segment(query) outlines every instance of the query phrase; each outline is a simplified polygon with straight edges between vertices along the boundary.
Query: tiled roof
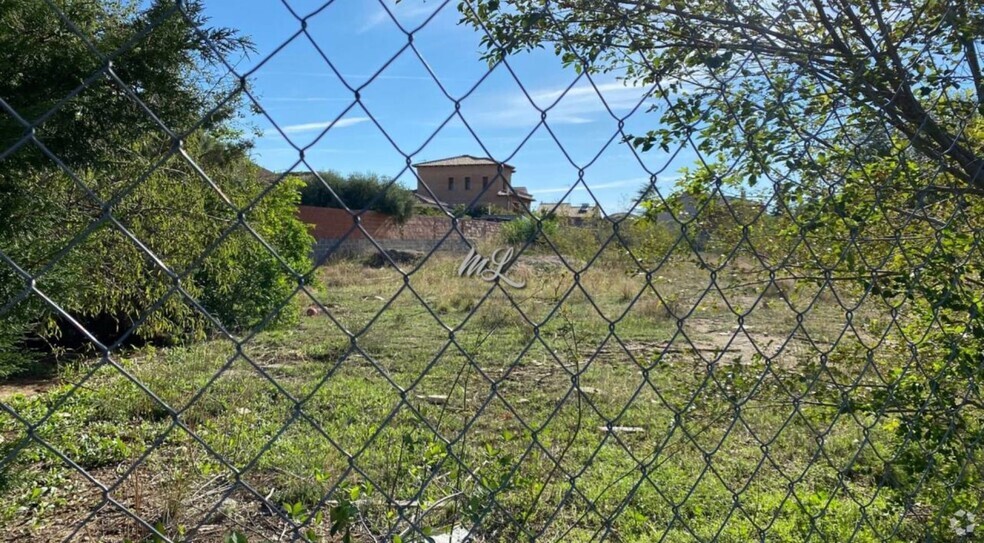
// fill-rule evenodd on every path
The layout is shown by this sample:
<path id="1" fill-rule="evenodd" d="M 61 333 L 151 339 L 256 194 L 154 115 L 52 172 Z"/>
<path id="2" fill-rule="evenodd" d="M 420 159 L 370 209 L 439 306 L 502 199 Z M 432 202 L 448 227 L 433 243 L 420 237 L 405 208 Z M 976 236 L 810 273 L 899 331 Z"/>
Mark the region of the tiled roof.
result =
<path id="1" fill-rule="evenodd" d="M 465 166 L 482 165 L 491 165 L 496 166 L 500 163 L 488 157 L 477 157 L 469 155 L 460 155 L 458 156 L 441 159 L 422 162 L 412 165 L 416 167 Z M 502 162 L 503 167 L 515 171 L 515 167 Z"/>
<path id="2" fill-rule="evenodd" d="M 449 204 L 435 199 L 418 191 L 414 191 L 412 194 L 423 204 L 430 207 L 442 207 L 448 209 L 452 208 Z"/>
<path id="3" fill-rule="evenodd" d="M 522 198 L 533 199 L 532 195 L 528 191 L 528 189 L 524 186 L 516 186 L 518 187 L 513 187 L 515 192 L 518 196 Z"/>
<path id="4" fill-rule="evenodd" d="M 573 205 L 565 203 L 550 203 L 544 202 L 540 204 L 539 209 L 544 210 L 560 217 L 591 217 L 600 215 L 600 209 L 596 206 L 588 204 Z"/>
<path id="5" fill-rule="evenodd" d="M 526 187 L 511 187 L 511 190 L 501 190 L 496 193 L 500 196 L 511 196 L 513 195 L 522 199 L 526 199 L 531 201 L 535 200 L 533 196 L 529 193 Z"/>

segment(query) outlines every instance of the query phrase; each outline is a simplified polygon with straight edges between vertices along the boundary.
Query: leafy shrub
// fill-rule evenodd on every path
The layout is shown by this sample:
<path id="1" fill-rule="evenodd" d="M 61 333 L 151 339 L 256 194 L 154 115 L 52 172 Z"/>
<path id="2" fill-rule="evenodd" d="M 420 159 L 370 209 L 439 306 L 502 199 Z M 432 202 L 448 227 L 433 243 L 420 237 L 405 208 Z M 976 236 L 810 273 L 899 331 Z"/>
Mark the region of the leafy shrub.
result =
<path id="1" fill-rule="evenodd" d="M 524 244 L 529 241 L 533 244 L 545 244 L 544 236 L 552 239 L 558 229 L 557 221 L 554 216 L 541 215 L 537 216 L 524 215 L 503 225 L 500 235 L 506 244 L 515 245 Z"/>
<path id="2" fill-rule="evenodd" d="M 496 215 L 505 214 L 506 212 L 496 206 L 488 204 L 478 204 L 470 206 L 460 204 L 455 206 L 452 212 L 455 217 L 464 217 L 479 218 L 491 215 Z"/>
<path id="3" fill-rule="evenodd" d="M 550 234 L 550 240 L 554 246 L 563 257 L 576 259 L 585 262 L 594 256 L 601 249 L 601 245 L 607 237 L 611 235 L 610 223 L 605 222 L 608 227 L 606 236 L 604 225 L 600 224 L 594 227 L 565 225 L 557 227 L 555 233 Z"/>
<path id="4" fill-rule="evenodd" d="M 256 326 L 273 310 L 279 307 L 295 288 L 297 283 L 276 257 L 247 232 L 239 229 L 207 259 L 195 277 L 201 284 L 203 304 L 227 326 L 238 329 Z M 291 269 L 300 273 L 307 271 L 312 240 L 305 225 L 296 219 L 294 213 L 300 200 L 299 189 L 304 185 L 298 178 L 287 178 L 265 196 L 260 207 L 247 218 L 254 230 L 268 242 Z M 286 311 L 277 315 L 273 322 L 283 324 L 296 319 L 296 312 Z"/>
<path id="5" fill-rule="evenodd" d="M 30 366 L 33 357 L 26 353 L 21 352 L 17 347 L 20 340 L 26 331 L 23 327 L 23 323 L 9 316 L 2 316 L 0 320 L 0 380 L 20 372 Z"/>
<path id="6" fill-rule="evenodd" d="M 415 201 L 411 191 L 375 174 L 352 174 L 347 177 L 333 171 L 324 171 L 315 176 L 310 174 L 300 176 L 306 181 L 301 193 L 301 205 L 334 208 L 343 208 L 342 202 L 352 210 L 368 209 L 392 216 L 399 223 L 404 222 L 412 216 Z"/>
<path id="7" fill-rule="evenodd" d="M 681 234 L 662 224 L 645 218 L 622 221 L 619 226 L 619 234 L 624 241 L 624 245 L 630 249 L 635 258 L 641 261 L 648 267 L 652 266 L 664 259 L 674 246 Z"/>
<path id="8" fill-rule="evenodd" d="M 184 337 L 202 337 L 208 326 L 205 317 L 175 288 L 175 282 L 163 266 L 182 276 L 180 287 L 227 328 L 238 329 L 258 324 L 263 317 L 280 306 L 296 284 L 291 272 L 248 230 L 238 223 L 238 207 L 258 196 L 263 187 L 255 178 L 256 167 L 242 155 L 234 166 L 200 163 L 234 206 L 226 206 L 219 195 L 207 185 L 199 182 L 190 165 L 178 165 L 152 174 L 127 197 L 111 208 L 113 215 L 129 232 L 103 223 L 59 260 L 53 258 L 93 221 L 86 211 L 72 206 L 75 185 L 66 175 L 50 174 L 20 178 L 17 191 L 30 191 L 43 180 L 46 191 L 38 198 L 37 212 L 26 220 L 4 225 L 6 234 L 0 242 L 0 251 L 31 271 L 51 265 L 37 286 L 99 339 L 110 342 L 138 322 L 137 338 L 178 340 Z M 300 181 L 288 179 L 268 191 L 242 218 L 294 271 L 305 273 L 312 239 L 295 215 Z M 3 335 L 14 337 L 23 334 L 61 338 L 66 343 L 85 343 L 76 330 L 36 296 L 29 296 L 7 315 Z M 0 270 L 0 299 L 10 299 L 24 291 L 23 281 L 7 268 Z M 116 176 L 91 171 L 82 174 L 98 194 L 115 190 Z M 118 176 L 122 180 L 143 166 L 136 160 L 133 169 Z M 128 237 L 132 235 L 156 257 L 152 258 Z"/>

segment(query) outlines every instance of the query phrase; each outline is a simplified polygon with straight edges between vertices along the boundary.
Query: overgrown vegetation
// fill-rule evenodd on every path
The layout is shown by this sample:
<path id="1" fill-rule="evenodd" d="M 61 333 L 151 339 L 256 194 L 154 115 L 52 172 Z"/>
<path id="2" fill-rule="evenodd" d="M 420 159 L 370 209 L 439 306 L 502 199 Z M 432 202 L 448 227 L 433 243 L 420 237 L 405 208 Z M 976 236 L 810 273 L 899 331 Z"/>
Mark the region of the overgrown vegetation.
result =
<path id="1" fill-rule="evenodd" d="M 504 242 L 512 245 L 543 244 L 557 232 L 558 226 L 556 217 L 538 213 L 534 215 L 525 214 L 504 224 L 501 229 L 501 235 Z"/>
<path id="2" fill-rule="evenodd" d="M 404 222 L 413 215 L 415 199 L 411 191 L 398 184 L 371 173 L 358 173 L 345 176 L 333 171 L 324 171 L 317 174 L 300 174 L 305 181 L 301 197 L 301 205 L 335 208 L 346 208 L 356 211 L 368 209 L 392 216 L 399 223 Z"/>
<path id="3" fill-rule="evenodd" d="M 236 347 L 221 341 L 135 352 L 123 360 L 124 368 L 167 404 L 162 406 L 111 367 L 104 366 L 60 409 L 67 414 L 39 427 L 39 435 L 100 479 L 116 480 L 115 469 L 156 448 L 112 495 L 146 519 L 158 519 L 161 535 L 195 540 L 235 531 L 251 542 L 295 533 L 285 518 L 301 525 L 299 538 L 329 540 L 350 531 L 353 541 L 385 540 L 422 541 L 421 533 L 438 534 L 481 520 L 475 535 L 491 542 L 537 535 L 546 540 L 587 541 L 611 529 L 624 541 L 691 541 L 694 537 L 748 540 L 765 525 L 772 540 L 794 542 L 817 538 L 910 541 L 922 530 L 923 520 L 907 515 L 883 480 L 892 472 L 882 459 L 898 441 L 893 428 L 857 412 L 866 427 L 828 401 L 828 392 L 856 379 L 859 400 L 873 378 L 854 355 L 884 317 L 875 303 L 856 309 L 857 332 L 841 336 L 825 369 L 810 362 L 842 333 L 843 309 L 808 283 L 792 281 L 785 297 L 805 315 L 798 324 L 791 307 L 767 290 L 751 259 L 739 261 L 716 273 L 723 294 L 706 294 L 710 273 L 681 258 L 658 268 L 649 287 L 644 274 L 629 272 L 622 249 L 611 245 L 580 277 L 580 288 L 562 263 L 545 260 L 546 252 L 524 254 L 510 273 L 529 284 L 509 298 L 478 279 L 457 277 L 458 257 L 432 257 L 410 279 L 410 286 L 437 312 L 439 323 L 405 287 L 403 277 L 391 268 L 365 268 L 355 261 L 334 261 L 319 274 L 317 299 L 348 330 L 359 333 L 385 305 L 387 309 L 354 343 L 325 315 L 303 317 L 298 328 L 264 332 L 242 347 L 243 358 L 228 362 Z M 33 441 L 9 468 L 0 520 L 11 534 L 44 534 L 57 539 L 100 498 L 97 490 Z M 88 524 L 89 534 L 115 533 L 134 541 L 149 531 L 121 515 L 107 515 Z M 29 420 L 38 420 L 72 385 L 42 395 L 6 400 Z M 252 465 L 239 478 L 184 430 L 172 426 L 168 408 L 183 409 L 180 420 L 232 466 Z M 9 453 L 26 435 L 21 423 L 0 414 L 1 453 Z M 743 312 L 748 333 L 734 330 L 736 311 Z M 737 489 L 744 516 L 731 513 Z M 834 483 L 850 472 L 850 490 Z M 813 339 L 780 346 L 787 336 Z M 825 429 L 822 444 L 815 440 L 816 427 Z M 704 471 L 708 450 L 714 475 Z M 200 397 L 197 391 L 221 372 Z M 445 325 L 455 330 L 453 345 Z"/>
<path id="4" fill-rule="evenodd" d="M 0 301 L 0 377 L 35 368 L 40 346 L 75 349 L 93 346 L 71 319 L 104 344 L 201 339 L 214 327 L 188 299 L 195 299 L 224 326 L 235 331 L 255 326 L 285 302 L 296 283 L 288 267 L 305 272 L 311 240 L 302 224 L 294 218 L 300 184 L 291 178 L 272 188 L 258 181 L 258 168 L 249 159 L 250 144 L 235 127 L 241 106 L 235 82 L 212 80 L 218 53 L 248 50 L 251 43 L 231 29 L 209 27 L 198 2 L 184 3 L 178 11 L 172 2 L 154 2 L 142 9 L 131 3 L 54 1 L 88 40 L 76 35 L 45 1 L 8 2 L 0 6 L 0 97 L 23 118 L 0 114 L 0 150 L 15 150 L 0 162 Z M 136 43 L 113 57 L 113 77 L 98 76 L 75 96 L 70 93 L 103 65 L 89 46 L 108 56 L 130 39 Z M 21 123 L 42 120 L 31 132 Z M 137 38 L 147 26 L 154 25 L 152 35 Z M 144 112 L 141 102 L 156 113 L 158 121 Z M 276 250 L 281 260 L 271 255 L 260 239 Z M 182 138 L 174 139 L 157 121 Z M 286 311 L 282 318 L 293 319 L 295 311 Z"/>
<path id="5" fill-rule="evenodd" d="M 680 181 L 683 191 L 663 202 L 644 187 L 643 217 L 569 228 L 550 216 L 526 216 L 504 225 L 501 242 L 527 248 L 506 272 L 528 286 L 519 292 L 460 273 L 460 256 L 423 258 L 410 274 L 336 260 L 305 280 L 313 298 L 305 311 L 288 302 L 311 241 L 293 215 L 296 203 L 377 210 L 404 220 L 412 212 L 412 194 L 378 176 L 325 174 L 263 185 L 235 123 L 240 104 L 224 99 L 237 88 L 209 79 L 217 52 L 248 49 L 250 43 L 229 29 L 205 29 L 198 3 L 153 2 L 148 6 L 54 0 L 105 55 L 152 23 L 159 28 L 113 60 L 112 72 L 62 104 L 58 102 L 104 63 L 41 0 L 0 5 L 0 97 L 30 121 L 59 106 L 32 134 L 13 114 L 0 119 L 0 178 L 0 378 L 29 364 L 38 338 L 61 348 L 86 344 L 62 310 L 106 345 L 126 341 L 125 330 L 154 343 L 103 357 L 97 352 L 59 370 L 60 386 L 43 393 L 0 387 L 0 528 L 10 538 L 62 540 L 83 531 L 96 540 L 267 540 L 417 541 L 464 526 L 479 540 L 648 541 L 963 541 L 972 536 L 984 501 L 982 462 L 984 353 L 984 130 L 979 49 L 984 13 L 976 4 L 835 1 L 831 4 L 576 2 L 485 0 L 459 5 L 466 20 L 483 29 L 488 60 L 548 44 L 578 71 L 618 73 L 655 88 L 654 129 L 627 139 L 640 153 L 692 145 L 702 156 Z M 265 326 L 241 345 L 205 332 L 219 326 L 249 332 L 262 321 Z M 180 142 L 146 115 L 134 97 L 149 105 Z M 746 190 L 766 193 L 762 201 L 732 197 Z M 664 212 L 686 224 L 667 228 Z M 219 319 L 210 324 L 191 300 Z M 269 327 L 268 315 L 293 327 Z"/>

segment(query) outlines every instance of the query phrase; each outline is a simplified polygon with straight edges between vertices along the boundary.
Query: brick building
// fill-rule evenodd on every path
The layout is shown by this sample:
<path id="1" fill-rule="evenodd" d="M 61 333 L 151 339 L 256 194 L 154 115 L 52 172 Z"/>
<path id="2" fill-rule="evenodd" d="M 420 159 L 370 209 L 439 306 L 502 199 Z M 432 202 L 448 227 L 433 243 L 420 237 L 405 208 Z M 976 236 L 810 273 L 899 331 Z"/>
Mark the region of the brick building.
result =
<path id="1" fill-rule="evenodd" d="M 422 200 L 433 201 L 431 194 L 424 187 L 424 183 L 439 201 L 450 205 L 469 204 L 474 201 L 476 206 L 484 206 L 509 213 L 529 208 L 534 199 L 525 187 L 514 187 L 511 182 L 515 167 L 505 163 L 500 163 L 490 158 L 484 158 L 467 155 L 462 155 L 454 157 L 423 162 L 414 165 L 419 178 L 416 192 Z"/>

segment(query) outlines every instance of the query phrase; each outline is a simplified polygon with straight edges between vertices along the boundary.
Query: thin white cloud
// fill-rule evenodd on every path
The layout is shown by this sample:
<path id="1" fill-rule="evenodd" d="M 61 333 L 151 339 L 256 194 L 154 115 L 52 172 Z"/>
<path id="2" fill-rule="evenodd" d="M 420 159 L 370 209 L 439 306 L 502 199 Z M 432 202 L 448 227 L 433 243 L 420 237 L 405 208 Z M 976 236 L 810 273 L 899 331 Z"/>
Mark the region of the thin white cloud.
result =
<path id="1" fill-rule="evenodd" d="M 608 108 L 617 114 L 627 112 L 638 105 L 648 93 L 649 88 L 618 81 L 599 82 L 595 86 L 586 80 L 570 88 L 564 87 L 537 90 L 530 92 L 529 98 L 520 91 L 491 99 L 489 104 L 482 104 L 480 112 L 474 116 L 481 124 L 505 127 L 525 127 L 536 123 L 540 118 L 540 113 L 530 102 L 530 98 L 539 109 L 546 109 L 546 121 L 548 125 L 574 125 L 591 123 L 611 118 Z"/>
<path id="2" fill-rule="evenodd" d="M 415 2 L 405 2 L 397 3 L 393 0 L 387 0 L 386 5 L 400 23 L 406 26 L 407 23 L 411 23 L 424 18 L 432 14 L 437 8 L 437 3 Z M 390 14 L 375 2 L 372 3 L 376 8 L 359 29 L 357 33 L 364 33 L 383 24 L 391 19 Z"/>
<path id="3" fill-rule="evenodd" d="M 365 122 L 370 120 L 369 117 L 350 117 L 334 121 L 329 121 L 306 123 L 288 125 L 280 127 L 285 134 L 296 134 L 315 131 L 320 131 L 330 127 L 332 130 L 351 126 Z M 275 127 L 265 131 L 264 135 L 280 134 Z"/>
<path id="4" fill-rule="evenodd" d="M 591 191 L 602 190 L 606 190 L 610 189 L 641 186 L 641 184 L 649 181 L 648 177 L 633 178 L 603 183 L 596 183 L 586 182 Z M 531 192 L 538 194 L 565 193 L 570 190 L 570 186 L 560 187 L 531 189 Z M 578 184 L 571 192 L 587 191 L 583 184 Z"/>
<path id="5" fill-rule="evenodd" d="M 637 189 L 650 182 L 650 177 L 637 177 L 602 183 L 585 182 L 592 192 L 606 190 L 631 187 Z M 565 193 L 570 189 L 569 185 L 565 187 L 556 187 L 536 189 L 531 189 L 531 192 L 538 194 L 544 194 Z M 656 184 L 661 185 L 677 181 L 681 176 L 676 175 L 668 177 L 659 176 Z M 570 192 L 582 192 L 587 190 L 583 184 L 579 184 Z"/>
<path id="6" fill-rule="evenodd" d="M 531 94 L 531 98 L 539 107 L 544 108 L 549 106 L 559 99 L 563 98 L 556 107 L 565 107 L 569 108 L 591 106 L 586 108 L 595 111 L 603 111 L 604 105 L 598 97 L 603 97 L 611 109 L 630 109 L 636 106 L 647 92 L 649 88 L 633 85 L 620 81 L 615 81 L 593 85 L 588 80 L 568 89 L 564 88 L 540 91 Z"/>

